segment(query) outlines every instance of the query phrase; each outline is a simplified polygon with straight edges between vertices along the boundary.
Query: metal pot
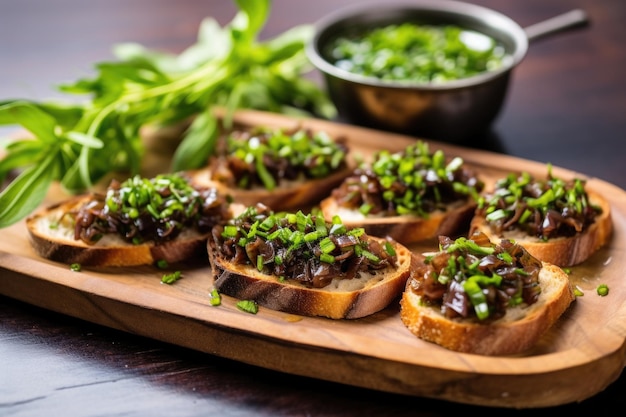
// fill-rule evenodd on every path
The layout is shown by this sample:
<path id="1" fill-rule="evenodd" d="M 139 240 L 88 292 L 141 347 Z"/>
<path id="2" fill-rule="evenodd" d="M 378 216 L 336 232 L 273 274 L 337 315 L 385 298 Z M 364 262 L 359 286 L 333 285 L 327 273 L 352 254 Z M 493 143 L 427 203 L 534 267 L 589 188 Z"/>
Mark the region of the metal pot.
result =
<path id="1" fill-rule="evenodd" d="M 491 9 L 467 3 L 451 0 L 415 0 L 408 2 L 377 2 L 361 3 L 341 9 L 319 20 L 315 25 L 315 33 L 307 48 L 307 55 L 314 66 L 323 74 L 327 90 L 337 109 L 341 119 L 354 124 L 421 137 L 456 143 L 462 143 L 488 129 L 503 107 L 512 71 L 525 57 L 530 41 L 554 32 L 586 23 L 587 17 L 581 10 L 576 10 L 525 29 L 508 17 Z M 453 24 L 488 35 L 502 44 L 510 58 L 500 69 L 484 73 L 468 78 L 437 84 L 408 84 L 404 82 L 394 82 L 356 75 L 333 65 L 325 54 L 327 43 L 348 31 L 363 30 L 406 21 L 431 25 Z"/>

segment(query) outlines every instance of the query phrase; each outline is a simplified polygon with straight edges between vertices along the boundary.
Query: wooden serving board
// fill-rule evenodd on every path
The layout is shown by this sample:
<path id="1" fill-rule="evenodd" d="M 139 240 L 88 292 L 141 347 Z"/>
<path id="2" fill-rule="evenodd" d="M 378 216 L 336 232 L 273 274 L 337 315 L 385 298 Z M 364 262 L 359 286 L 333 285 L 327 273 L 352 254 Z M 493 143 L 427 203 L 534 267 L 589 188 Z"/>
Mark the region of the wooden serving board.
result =
<path id="1" fill-rule="evenodd" d="M 522 408 L 551 406 L 584 400 L 599 392 L 618 378 L 625 365 L 626 342 L 626 286 L 623 281 L 626 268 L 626 191 L 600 180 L 589 177 L 587 184 L 610 200 L 614 230 L 610 243 L 585 263 L 571 269 L 571 278 L 584 292 L 531 352 L 510 357 L 491 357 L 457 353 L 417 339 L 400 323 L 398 302 L 372 316 L 356 320 L 335 320 L 296 316 L 263 308 L 255 316 L 238 310 L 234 299 L 224 296 L 220 307 L 212 307 L 209 302 L 210 280 L 208 263 L 184 268 L 182 279 L 171 285 L 161 284 L 160 279 L 164 272 L 151 267 L 71 271 L 68 265 L 42 260 L 31 250 L 24 221 L 0 231 L 0 293 L 31 304 L 113 328 L 274 370 L 383 391 L 477 405 Z M 493 153 L 431 142 L 431 150 L 441 148 L 450 156 L 457 155 L 476 168 L 488 183 L 512 171 L 524 170 L 543 178 L 547 172 L 545 164 Z M 379 149 L 400 150 L 416 139 L 398 135 L 324 121 L 307 119 L 299 121 L 305 126 L 348 137 L 352 151 L 368 155 Z M 238 112 L 237 121 L 245 125 L 292 127 L 296 121 L 285 116 L 252 111 Z M 555 167 L 553 173 L 564 178 L 585 175 Z M 609 284 L 609 296 L 597 296 L 595 289 L 601 283 Z M 435 246 L 424 245 L 413 250 L 434 250 Z"/>

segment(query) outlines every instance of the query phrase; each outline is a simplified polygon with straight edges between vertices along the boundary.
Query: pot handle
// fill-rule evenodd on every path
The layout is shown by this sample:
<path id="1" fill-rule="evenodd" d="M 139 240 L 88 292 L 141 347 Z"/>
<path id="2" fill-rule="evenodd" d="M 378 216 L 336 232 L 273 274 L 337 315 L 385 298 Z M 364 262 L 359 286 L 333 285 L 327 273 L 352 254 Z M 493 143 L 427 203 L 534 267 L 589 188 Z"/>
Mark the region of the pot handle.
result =
<path id="1" fill-rule="evenodd" d="M 586 12 L 580 9 L 575 9 L 568 12 L 534 24 L 524 28 L 529 41 L 530 42 L 561 31 L 577 27 L 586 26 L 589 22 Z"/>

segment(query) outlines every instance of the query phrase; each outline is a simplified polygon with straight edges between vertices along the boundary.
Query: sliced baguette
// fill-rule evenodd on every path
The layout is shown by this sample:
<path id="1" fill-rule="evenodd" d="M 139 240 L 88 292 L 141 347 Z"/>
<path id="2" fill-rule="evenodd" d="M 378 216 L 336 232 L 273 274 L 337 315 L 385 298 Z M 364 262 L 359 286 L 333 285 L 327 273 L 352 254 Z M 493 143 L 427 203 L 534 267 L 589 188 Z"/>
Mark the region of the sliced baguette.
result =
<path id="1" fill-rule="evenodd" d="M 475 201 L 471 199 L 461 200 L 449 205 L 446 211 L 440 210 L 430 213 L 426 218 L 413 215 L 403 215 L 386 217 L 382 216 L 365 216 L 359 211 L 340 207 L 331 195 L 320 202 L 320 208 L 326 218 L 330 218 L 334 215 L 339 215 L 347 227 L 363 227 L 367 233 L 373 236 L 382 236 L 389 237 L 405 245 L 427 240 L 441 235 L 454 236 L 466 230 L 476 207 Z"/>
<path id="2" fill-rule="evenodd" d="M 440 311 L 438 307 L 428 306 L 422 300 L 411 288 L 412 282 L 408 281 L 400 302 L 401 310 L 401 320 L 411 333 L 424 340 L 454 351 L 483 355 L 510 355 L 522 353 L 535 345 L 541 337 L 561 316 L 575 299 L 573 289 L 565 272 L 557 266 L 543 262 L 543 266 L 539 274 L 539 281 L 542 290 L 537 302 L 527 307 L 520 306 L 507 309 L 505 316 L 488 323 L 482 323 L 470 318 L 446 318 Z"/>
<path id="3" fill-rule="evenodd" d="M 196 184 L 215 183 L 220 184 L 221 190 L 231 196 L 235 202 L 245 206 L 253 206 L 258 203 L 270 207 L 275 211 L 286 211 L 307 210 L 313 208 L 349 175 L 352 171 L 354 163 L 349 157 L 349 150 L 344 137 L 329 138 L 325 132 L 304 128 L 298 123 L 290 127 L 275 129 L 261 127 L 253 128 L 236 128 L 225 131 L 216 145 L 217 149 L 203 168 L 188 173 Z M 262 178 L 255 155 L 253 163 L 246 159 L 256 152 L 250 152 L 248 147 L 251 142 L 259 142 L 251 148 L 263 150 L 263 164 L 267 168 L 266 176 L 272 177 L 276 184 L 274 188 L 267 188 L 257 179 L 248 178 L 252 183 L 248 188 L 239 186 L 239 172 L 255 171 Z M 319 160 L 324 162 L 328 170 L 324 176 L 308 176 L 314 174 L 313 167 L 308 163 Z M 312 149 L 302 148 L 302 138 L 296 139 L 296 135 L 305 131 L 306 142 Z M 229 141 L 230 137 L 235 137 L 234 143 L 239 143 L 238 151 L 229 150 Z M 322 148 L 323 152 L 312 157 L 308 153 Z M 340 161 L 333 161 L 334 168 L 330 168 L 330 160 L 340 156 Z M 311 157 L 310 162 L 298 161 L 302 157 Z M 270 138 L 290 138 L 295 140 L 270 140 Z M 247 158 L 241 158 L 241 153 L 245 154 Z M 323 136 L 328 142 L 322 141 Z M 278 131 L 281 135 L 275 136 Z"/>
<path id="4" fill-rule="evenodd" d="M 215 288 L 221 293 L 243 300 L 254 300 L 260 305 L 275 310 L 299 315 L 324 317 L 332 319 L 357 319 L 373 314 L 383 309 L 400 296 L 412 272 L 413 254 L 405 247 L 395 242 L 393 244 L 397 254 L 397 268 L 378 271 L 374 274 L 361 274 L 361 278 L 345 279 L 334 278 L 328 286 L 321 288 L 310 288 L 294 280 L 286 280 L 280 281 L 278 277 L 261 273 L 255 267 L 234 264 L 220 256 L 209 239 L 208 248 Z M 369 239 L 384 240 L 370 236 Z"/>
<path id="5" fill-rule="evenodd" d="M 87 266 L 106 267 L 150 265 L 162 261 L 172 264 L 184 261 L 206 260 L 206 242 L 213 226 L 227 221 L 243 210 L 242 206 L 230 203 L 215 187 L 190 188 L 189 178 L 179 174 L 164 174 L 149 178 L 134 177 L 124 181 L 113 180 L 104 192 L 86 193 L 43 208 L 26 218 L 26 226 L 32 247 L 38 255 L 53 261 Z M 133 234 L 133 238 L 141 238 L 141 243 L 134 243 L 130 237 L 126 239 L 119 233 Z M 174 229 L 170 228 L 173 221 L 187 225 Z M 97 219 L 106 219 L 112 223 L 106 225 Z M 194 219 L 187 218 L 188 213 L 193 213 Z M 134 216 L 129 214 L 132 210 L 136 212 Z M 119 208 L 109 210 L 110 206 Z"/>
<path id="6" fill-rule="evenodd" d="M 477 204 L 475 197 L 484 189 L 484 183 L 472 168 L 465 164 L 462 158 L 448 156 L 441 150 L 431 151 L 428 142 L 417 141 L 396 152 L 380 151 L 373 155 L 370 161 L 361 164 L 319 204 L 326 219 L 338 215 L 348 227 L 363 227 L 369 235 L 391 238 L 405 245 L 433 239 L 441 235 L 456 236 L 466 231 Z"/>
<path id="7" fill-rule="evenodd" d="M 501 234 L 497 234 L 488 223 L 483 215 L 477 212 L 470 223 L 469 237 L 476 232 L 481 232 L 488 236 L 490 240 L 495 241 L 502 239 L 512 239 L 524 246 L 532 255 L 541 260 L 563 267 L 573 266 L 582 263 L 608 242 L 612 233 L 612 223 L 611 208 L 609 202 L 599 194 L 591 190 L 587 190 L 590 203 L 601 208 L 602 212 L 589 227 L 573 236 L 552 238 L 546 241 L 529 235 L 518 229 L 506 230 Z"/>

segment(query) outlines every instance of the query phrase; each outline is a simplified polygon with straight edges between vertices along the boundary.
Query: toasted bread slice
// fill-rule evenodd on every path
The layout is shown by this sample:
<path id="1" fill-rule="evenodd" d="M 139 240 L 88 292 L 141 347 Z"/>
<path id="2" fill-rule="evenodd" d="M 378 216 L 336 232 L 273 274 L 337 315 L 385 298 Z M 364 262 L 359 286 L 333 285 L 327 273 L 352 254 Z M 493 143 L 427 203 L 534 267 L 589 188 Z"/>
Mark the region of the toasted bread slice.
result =
<path id="1" fill-rule="evenodd" d="M 262 273 L 252 266 L 235 264 L 222 258 L 209 239 L 208 251 L 214 278 L 214 287 L 221 293 L 243 300 L 254 300 L 260 305 L 271 309 L 299 315 L 324 317 L 334 319 L 356 319 L 373 314 L 383 309 L 400 296 L 412 271 L 413 254 L 405 247 L 393 241 L 397 257 L 397 268 L 389 268 L 371 273 L 361 273 L 359 277 L 348 279 L 335 278 L 329 285 L 321 288 L 310 288 L 294 280 L 281 280 L 275 276 Z M 369 236 L 368 238 L 383 241 L 382 239 Z"/>
<path id="2" fill-rule="evenodd" d="M 369 235 L 383 237 L 389 237 L 405 245 L 432 239 L 440 235 L 452 236 L 460 234 L 466 230 L 477 203 L 476 199 L 485 185 L 473 169 L 459 157 L 449 157 L 441 150 L 431 151 L 428 142 L 417 141 L 396 152 L 380 151 L 374 154 L 369 162 L 362 163 L 319 204 L 326 219 L 338 214 L 348 227 L 363 227 Z"/>
<path id="3" fill-rule="evenodd" d="M 213 226 L 224 223 L 235 215 L 240 206 L 231 203 L 214 187 L 195 188 L 189 184 L 189 179 L 180 174 L 164 174 L 150 178 L 134 177 L 121 182 L 113 179 L 105 192 L 94 192 L 74 197 L 44 208 L 27 217 L 26 224 L 32 246 L 40 256 L 58 262 L 98 267 L 150 265 L 160 261 L 171 263 L 193 260 L 207 261 L 206 242 Z"/>
<path id="4" fill-rule="evenodd" d="M 521 353 L 533 347 L 544 333 L 557 321 L 575 299 L 574 292 L 567 275 L 560 267 L 544 262 L 539 277 L 542 290 L 537 302 L 527 307 L 519 306 L 508 309 L 505 316 L 493 322 L 481 323 L 469 318 L 446 318 L 437 308 L 424 304 L 420 296 L 409 288 L 411 284 L 409 281 L 401 300 L 401 319 L 410 332 L 422 339 L 455 351 L 484 355 L 509 355 Z"/>
<path id="5" fill-rule="evenodd" d="M 209 233 L 201 234 L 195 230 L 190 229 L 184 231 L 174 240 L 158 245 L 153 242 L 146 242 L 142 244 L 133 244 L 125 241 L 116 234 L 106 234 L 97 243 L 89 244 L 74 238 L 74 226 L 71 217 L 65 215 L 91 200 L 91 195 L 83 195 L 50 206 L 28 217 L 26 223 L 33 249 L 38 255 L 51 260 L 68 264 L 77 263 L 84 266 L 94 266 L 98 267 L 113 266 L 127 266 L 150 265 L 160 260 L 170 263 L 175 263 L 193 258 L 206 257 L 206 241 Z"/>
<path id="6" fill-rule="evenodd" d="M 334 215 L 339 215 L 347 227 L 363 227 L 369 235 L 388 237 L 406 245 L 434 238 L 441 235 L 454 236 L 464 232 L 467 228 L 477 205 L 473 199 L 460 200 L 449 205 L 446 211 L 437 210 L 424 217 L 413 215 L 383 216 L 365 216 L 360 211 L 340 207 L 331 195 L 320 202 L 320 207 L 325 217 L 330 218 Z"/>
<path id="7" fill-rule="evenodd" d="M 612 233 L 612 225 L 611 208 L 609 202 L 599 194 L 591 190 L 587 190 L 590 203 L 601 208 L 601 212 L 590 226 L 573 236 L 552 238 L 545 240 L 529 235 L 518 229 L 506 230 L 499 234 L 494 231 L 483 216 L 478 214 L 473 217 L 470 223 L 469 236 L 478 231 L 484 233 L 493 241 L 497 241 L 501 239 L 512 239 L 524 246 L 532 255 L 541 260 L 563 267 L 573 266 L 584 262 L 600 248 L 608 243 Z"/>
<path id="8" fill-rule="evenodd" d="M 271 207 L 274 211 L 284 211 L 307 210 L 314 207 L 350 174 L 353 168 L 348 145 L 344 137 L 331 137 L 324 131 L 305 128 L 297 124 L 289 128 L 271 128 L 267 127 L 227 129 L 219 139 L 214 153 L 209 159 L 206 166 L 189 173 L 196 184 L 215 183 L 220 184 L 222 191 L 231 196 L 235 202 L 247 206 L 253 206 L 258 203 Z"/>

